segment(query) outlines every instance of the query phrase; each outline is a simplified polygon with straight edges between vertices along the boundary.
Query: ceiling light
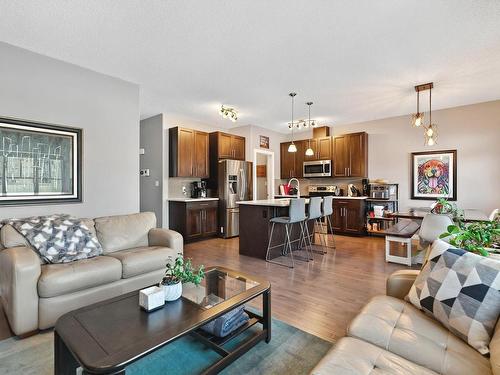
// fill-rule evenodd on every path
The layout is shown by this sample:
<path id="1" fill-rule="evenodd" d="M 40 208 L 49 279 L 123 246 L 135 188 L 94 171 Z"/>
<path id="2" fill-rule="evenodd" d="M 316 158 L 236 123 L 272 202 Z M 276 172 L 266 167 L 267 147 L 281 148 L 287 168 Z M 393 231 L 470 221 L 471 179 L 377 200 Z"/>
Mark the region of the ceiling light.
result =
<path id="1" fill-rule="evenodd" d="M 312 156 L 314 155 L 314 151 L 311 147 L 311 143 L 309 138 L 308 145 L 308 147 L 305 152 L 305 155 L 308 156 Z M 308 124 L 311 124 L 311 104 L 312 106 L 313 102 L 306 102 L 306 104 L 308 107 Z"/>
<path id="2" fill-rule="evenodd" d="M 228 118 L 233 122 L 237 121 L 238 117 L 237 116 L 237 112 L 234 108 L 226 107 L 223 105 L 222 105 L 220 111 L 219 109 L 219 113 L 222 117 L 227 119 Z"/>
<path id="3" fill-rule="evenodd" d="M 434 146 L 437 142 L 437 125 L 432 123 L 432 97 L 433 81 L 428 83 L 415 86 L 415 90 L 417 93 L 417 113 L 412 115 L 412 123 L 414 127 L 423 127 L 424 131 L 425 146 Z M 420 112 L 419 105 L 419 95 L 420 91 L 425 91 L 429 89 L 429 125 L 427 126 L 424 125 L 424 114 Z"/>
<path id="4" fill-rule="evenodd" d="M 294 92 L 289 93 L 289 95 L 291 98 L 291 121 L 290 125 L 292 132 L 291 143 L 288 148 L 288 152 L 294 153 L 292 152 L 297 152 L 297 148 L 293 141 L 294 121 L 294 98 L 297 94 Z"/>
<path id="5" fill-rule="evenodd" d="M 425 135 L 424 133 L 425 138 L 425 142 L 424 144 L 428 146 L 432 146 L 436 144 L 437 142 L 437 135 L 438 137 L 437 126 L 434 124 L 430 124 L 427 128 L 426 126 Z"/>

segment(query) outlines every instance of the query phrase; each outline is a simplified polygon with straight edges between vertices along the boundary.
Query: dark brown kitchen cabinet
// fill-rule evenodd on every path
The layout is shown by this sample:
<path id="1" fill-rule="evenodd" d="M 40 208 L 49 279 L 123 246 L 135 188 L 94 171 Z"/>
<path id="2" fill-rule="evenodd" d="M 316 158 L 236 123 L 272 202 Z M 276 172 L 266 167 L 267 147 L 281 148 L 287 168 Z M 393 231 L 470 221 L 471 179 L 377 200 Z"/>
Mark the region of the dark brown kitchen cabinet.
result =
<path id="1" fill-rule="evenodd" d="M 186 128 L 176 127 L 169 129 L 169 177 L 194 177 L 207 178 L 209 175 L 209 137 L 208 133 Z"/>
<path id="2" fill-rule="evenodd" d="M 356 133 L 340 135 L 333 138 L 333 177 L 357 177 L 366 178 L 368 174 L 368 134 L 364 132 Z"/>
<path id="3" fill-rule="evenodd" d="M 217 235 L 218 221 L 218 201 L 210 200 L 212 201 L 190 201 L 186 202 L 180 201 L 169 201 L 169 228 L 177 231 L 182 234 L 185 242 L 211 237 Z"/>
<path id="4" fill-rule="evenodd" d="M 245 160 L 245 138 L 240 136 L 221 132 L 214 132 L 210 134 L 210 144 L 211 152 L 218 156 L 217 157 L 218 160 L 224 159 Z"/>
<path id="5" fill-rule="evenodd" d="M 304 155 L 304 161 L 328 160 L 332 160 L 332 138 L 328 136 L 328 137 L 315 138 L 302 141 L 304 145 L 304 152 L 310 146 L 314 153 L 313 155 Z"/>
<path id="6" fill-rule="evenodd" d="M 304 146 L 304 141 L 295 141 L 294 143 L 297 148 L 297 152 L 288 152 L 288 148 L 292 142 L 286 142 L 280 144 L 280 174 L 282 179 L 297 178 L 303 178 L 303 165 L 305 149 Z"/>
<path id="7" fill-rule="evenodd" d="M 344 200 L 340 199 L 334 199 L 333 205 L 332 226 L 334 233 L 351 234 L 361 235 L 365 233 L 365 201 L 361 199 L 348 199 Z"/>

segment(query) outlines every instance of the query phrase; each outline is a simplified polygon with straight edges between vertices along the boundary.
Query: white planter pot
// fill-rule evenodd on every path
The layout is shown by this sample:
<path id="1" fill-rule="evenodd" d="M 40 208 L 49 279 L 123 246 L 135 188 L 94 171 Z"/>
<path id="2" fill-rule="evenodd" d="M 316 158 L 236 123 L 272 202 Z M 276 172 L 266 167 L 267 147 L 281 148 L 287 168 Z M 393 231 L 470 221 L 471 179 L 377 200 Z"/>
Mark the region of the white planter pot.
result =
<path id="1" fill-rule="evenodd" d="M 179 283 L 172 285 L 163 285 L 165 298 L 165 301 L 174 301 L 180 298 L 182 294 L 182 284 L 180 281 Z"/>

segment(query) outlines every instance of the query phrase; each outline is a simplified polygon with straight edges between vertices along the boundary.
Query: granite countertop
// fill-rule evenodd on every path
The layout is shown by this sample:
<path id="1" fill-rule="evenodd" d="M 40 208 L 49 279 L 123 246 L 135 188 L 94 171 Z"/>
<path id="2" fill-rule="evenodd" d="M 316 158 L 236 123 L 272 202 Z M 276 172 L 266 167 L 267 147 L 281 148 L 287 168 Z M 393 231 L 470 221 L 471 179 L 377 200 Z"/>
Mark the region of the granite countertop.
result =
<path id="1" fill-rule="evenodd" d="M 269 199 L 257 200 L 239 201 L 235 202 L 240 205 L 247 205 L 262 206 L 283 207 L 288 207 L 290 204 L 290 198 L 281 198 L 277 199 Z M 306 199 L 306 204 L 308 200 L 309 199 Z"/>
<path id="2" fill-rule="evenodd" d="M 218 198 L 209 197 L 203 198 L 192 198 L 184 197 L 180 197 L 178 198 L 168 198 L 169 201 L 186 202 L 191 202 L 210 201 L 216 201 L 220 199 Z"/>
<path id="3" fill-rule="evenodd" d="M 242 205 L 268 206 L 277 207 L 288 207 L 290 204 L 290 200 L 295 198 L 279 198 L 275 199 L 253 200 L 243 201 L 239 201 L 235 203 Z M 348 197 L 338 196 L 333 199 L 348 199 L 363 200 L 367 198 L 366 196 L 360 197 Z M 307 205 L 309 202 L 309 198 L 305 198 Z"/>

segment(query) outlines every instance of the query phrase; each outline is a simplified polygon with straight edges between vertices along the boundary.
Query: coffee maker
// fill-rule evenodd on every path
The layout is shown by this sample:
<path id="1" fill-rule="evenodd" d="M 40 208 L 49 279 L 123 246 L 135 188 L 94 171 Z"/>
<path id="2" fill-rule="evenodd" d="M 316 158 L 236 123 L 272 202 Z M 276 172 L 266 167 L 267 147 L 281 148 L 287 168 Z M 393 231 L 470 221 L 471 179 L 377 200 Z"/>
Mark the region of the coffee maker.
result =
<path id="1" fill-rule="evenodd" d="M 195 181 L 191 183 L 191 198 L 205 198 L 207 195 L 206 182 L 204 181 Z"/>
<path id="2" fill-rule="evenodd" d="M 365 196 L 370 196 L 370 187 L 369 180 L 367 179 L 362 179 L 362 195 Z"/>

